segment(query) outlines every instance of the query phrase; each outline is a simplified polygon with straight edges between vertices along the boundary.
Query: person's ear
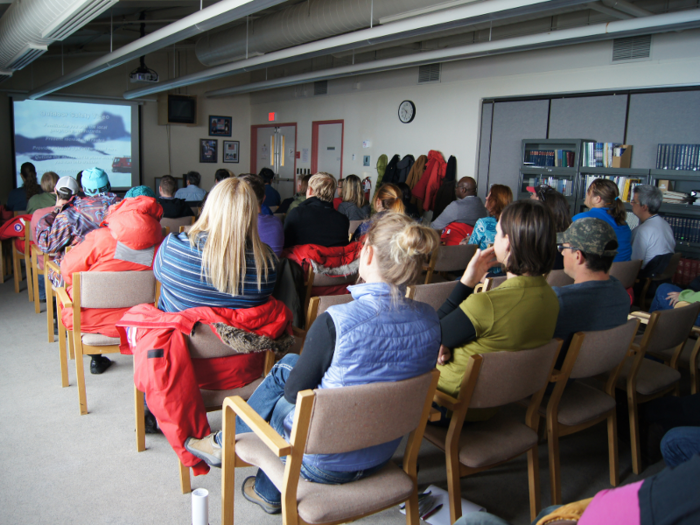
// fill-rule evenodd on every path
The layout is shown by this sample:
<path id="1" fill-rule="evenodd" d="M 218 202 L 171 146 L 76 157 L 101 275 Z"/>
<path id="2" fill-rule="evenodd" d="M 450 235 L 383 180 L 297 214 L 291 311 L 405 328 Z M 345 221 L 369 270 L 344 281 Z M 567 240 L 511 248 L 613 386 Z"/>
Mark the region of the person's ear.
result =
<path id="1" fill-rule="evenodd" d="M 371 265 L 373 260 L 374 250 L 372 246 L 368 243 L 365 243 L 364 248 L 365 249 L 367 250 L 366 254 L 366 265 L 369 266 Z"/>

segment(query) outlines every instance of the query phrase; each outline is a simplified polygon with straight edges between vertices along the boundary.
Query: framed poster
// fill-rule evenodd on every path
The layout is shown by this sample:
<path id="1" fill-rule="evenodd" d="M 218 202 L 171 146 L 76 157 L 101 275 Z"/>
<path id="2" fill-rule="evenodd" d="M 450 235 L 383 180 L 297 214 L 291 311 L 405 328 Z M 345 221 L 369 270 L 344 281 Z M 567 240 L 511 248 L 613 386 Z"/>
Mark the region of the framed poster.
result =
<path id="1" fill-rule="evenodd" d="M 217 163 L 218 140 L 214 139 L 200 139 L 200 163 Z"/>
<path id="2" fill-rule="evenodd" d="M 209 136 L 223 136 L 230 137 L 232 134 L 231 128 L 232 126 L 232 117 L 216 116 L 209 116 Z"/>
<path id="3" fill-rule="evenodd" d="M 239 141 L 223 141 L 223 163 L 239 163 Z"/>

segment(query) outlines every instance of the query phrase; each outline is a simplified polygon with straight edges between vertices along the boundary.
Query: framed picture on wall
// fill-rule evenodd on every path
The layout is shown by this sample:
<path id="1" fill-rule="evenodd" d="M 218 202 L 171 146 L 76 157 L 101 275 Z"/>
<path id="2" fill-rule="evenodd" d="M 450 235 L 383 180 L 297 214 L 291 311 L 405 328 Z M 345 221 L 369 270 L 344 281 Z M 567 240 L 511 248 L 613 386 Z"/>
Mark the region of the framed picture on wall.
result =
<path id="1" fill-rule="evenodd" d="M 230 137 L 232 134 L 231 128 L 232 126 L 232 117 L 216 116 L 209 116 L 209 136 L 223 136 Z"/>
<path id="2" fill-rule="evenodd" d="M 217 163 L 218 140 L 214 139 L 200 139 L 200 163 Z"/>
<path id="3" fill-rule="evenodd" d="M 223 141 L 223 163 L 239 163 L 239 141 Z"/>

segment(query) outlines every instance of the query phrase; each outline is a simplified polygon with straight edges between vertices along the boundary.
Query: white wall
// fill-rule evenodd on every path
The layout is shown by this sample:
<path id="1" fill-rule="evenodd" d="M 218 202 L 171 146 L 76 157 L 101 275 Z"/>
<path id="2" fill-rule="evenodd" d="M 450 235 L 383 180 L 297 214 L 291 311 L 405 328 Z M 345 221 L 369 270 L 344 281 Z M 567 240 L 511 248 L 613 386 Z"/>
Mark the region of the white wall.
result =
<path id="1" fill-rule="evenodd" d="M 612 64 L 612 41 L 602 42 L 468 60 L 443 64 L 441 83 L 417 86 L 417 68 L 329 81 L 328 95 L 313 96 L 313 85 L 292 87 L 251 94 L 251 124 L 266 123 L 268 113 L 275 111 L 280 122 L 298 122 L 297 149 L 311 148 L 311 123 L 316 120 L 345 119 L 343 174 L 376 175 L 375 162 L 379 155 L 427 154 L 429 149 L 441 150 L 446 159 L 453 154 L 458 160 L 458 177 L 475 175 L 476 168 L 481 102 L 483 98 L 695 84 L 700 86 L 700 31 L 653 35 L 651 59 Z M 401 124 L 397 117 L 398 106 L 403 99 L 410 99 L 417 105 L 416 116 L 411 124 Z M 371 154 L 371 169 L 362 168 L 362 155 Z M 364 150 L 361 143 L 371 139 L 372 147 Z M 310 164 L 297 161 L 297 168 L 309 168 Z"/>

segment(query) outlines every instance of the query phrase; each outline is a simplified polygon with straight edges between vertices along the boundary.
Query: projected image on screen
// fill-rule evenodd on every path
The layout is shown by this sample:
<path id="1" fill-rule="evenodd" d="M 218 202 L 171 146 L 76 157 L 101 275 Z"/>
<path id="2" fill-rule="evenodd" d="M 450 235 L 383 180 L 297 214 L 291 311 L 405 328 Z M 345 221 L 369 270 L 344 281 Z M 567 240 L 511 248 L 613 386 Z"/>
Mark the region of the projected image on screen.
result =
<path id="1" fill-rule="evenodd" d="M 60 176 L 69 175 L 75 177 L 79 171 L 98 166 L 108 174 L 112 188 L 129 188 L 132 184 L 132 107 L 125 105 L 45 100 L 14 101 L 14 142 L 18 187 L 23 183 L 18 174 L 22 164 L 26 162 L 33 163 L 39 176 L 48 171 L 54 171 Z"/>

